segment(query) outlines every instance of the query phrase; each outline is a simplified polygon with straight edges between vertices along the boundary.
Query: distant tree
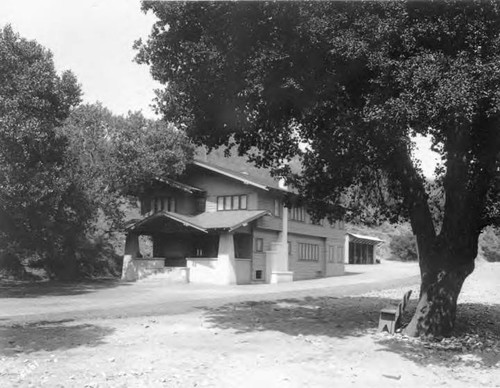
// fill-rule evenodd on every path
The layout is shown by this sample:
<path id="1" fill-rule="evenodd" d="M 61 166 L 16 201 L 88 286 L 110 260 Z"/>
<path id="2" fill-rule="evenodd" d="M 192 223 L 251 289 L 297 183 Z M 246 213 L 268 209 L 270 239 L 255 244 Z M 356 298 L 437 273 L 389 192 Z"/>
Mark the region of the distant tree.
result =
<path id="1" fill-rule="evenodd" d="M 486 260 L 490 262 L 500 262 L 500 228 L 496 228 L 491 225 L 483 230 L 483 232 L 480 237 L 480 246 L 482 250 L 483 255 Z"/>
<path id="2" fill-rule="evenodd" d="M 390 249 L 392 254 L 392 258 L 403 261 L 414 261 L 418 260 L 418 255 L 416 249 L 416 243 L 415 236 L 411 232 L 407 232 L 399 235 L 396 234 L 391 236 Z"/>
<path id="3" fill-rule="evenodd" d="M 8 26 L 0 30 L 0 254 L 11 257 L 35 257 L 43 261 L 51 275 L 68 276 L 74 272 L 74 262 L 65 258 L 73 253 L 77 237 L 83 234 L 89 222 L 89 211 L 84 192 L 68 178 L 64 160 L 67 144 L 65 137 L 59 135 L 56 129 L 61 126 L 73 107 L 80 102 L 80 88 L 73 74 L 67 71 L 60 76 L 56 74 L 51 53 L 37 43 L 22 38 Z"/>
<path id="4" fill-rule="evenodd" d="M 234 141 L 243 155 L 255 146 L 260 152 L 248 155 L 258 165 L 271 167 L 278 174 L 288 174 L 289 182 L 297 186 L 318 214 L 337 218 L 353 212 L 352 202 L 376 203 L 381 208 L 380 215 L 390 219 L 395 215 L 408 217 L 419 246 L 422 283 L 419 304 L 406 333 L 413 335 L 449 335 L 455 323 L 457 299 L 464 281 L 473 270 L 481 229 L 500 220 L 500 131 L 500 9 L 495 1 L 376 2 L 242 2 L 168 3 L 145 1 L 142 9 L 154 12 L 158 19 L 147 42 L 137 42 L 138 62 L 150 64 L 152 75 L 166 87 L 157 94 L 157 108 L 167 119 L 185 127 L 194 139 L 211 147 Z M 413 134 L 429 135 L 445 166 L 437 173 L 442 181 L 445 200 L 440 230 L 436 229 L 429 205 L 424 176 L 411 157 Z M 303 172 L 297 176 L 290 175 L 282 163 L 297 155 L 302 157 Z"/>

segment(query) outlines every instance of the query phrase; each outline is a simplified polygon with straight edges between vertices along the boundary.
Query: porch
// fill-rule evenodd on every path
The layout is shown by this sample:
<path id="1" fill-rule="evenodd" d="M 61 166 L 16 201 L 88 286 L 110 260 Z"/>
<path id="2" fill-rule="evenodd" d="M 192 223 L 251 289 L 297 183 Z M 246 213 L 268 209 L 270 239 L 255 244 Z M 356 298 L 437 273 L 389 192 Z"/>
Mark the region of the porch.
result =
<path id="1" fill-rule="evenodd" d="M 263 211 L 252 211 L 238 212 L 225 212 L 221 217 L 216 213 L 209 214 L 203 213 L 198 216 L 186 216 L 165 212 L 161 212 L 137 222 L 128 228 L 127 232 L 122 279 L 128 281 L 134 281 L 152 276 L 175 277 L 177 282 L 184 282 L 220 284 L 247 284 L 251 282 L 251 277 L 253 242 L 251 230 L 249 223 L 268 212 Z M 150 236 L 152 241 L 152 256 L 145 256 L 141 249 L 139 237 L 145 235 Z M 232 225 L 227 225 L 230 217 Z M 213 222 L 215 218 L 219 218 L 217 222 Z"/>

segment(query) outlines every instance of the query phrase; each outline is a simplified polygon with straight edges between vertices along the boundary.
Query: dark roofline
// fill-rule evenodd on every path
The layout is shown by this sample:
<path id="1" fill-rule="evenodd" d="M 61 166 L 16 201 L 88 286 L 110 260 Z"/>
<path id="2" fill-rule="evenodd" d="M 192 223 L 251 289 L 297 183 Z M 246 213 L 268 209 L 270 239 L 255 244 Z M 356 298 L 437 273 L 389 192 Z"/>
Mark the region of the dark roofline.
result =
<path id="1" fill-rule="evenodd" d="M 235 171 L 205 162 L 194 160 L 193 165 L 200 167 L 236 180 L 241 182 L 244 184 L 253 186 L 266 191 L 278 191 L 282 193 L 291 193 L 287 189 L 276 187 L 271 186 L 256 182 L 255 180 L 252 180 L 252 176 L 248 174 L 242 174 L 244 177 L 239 175 L 239 173 Z"/>

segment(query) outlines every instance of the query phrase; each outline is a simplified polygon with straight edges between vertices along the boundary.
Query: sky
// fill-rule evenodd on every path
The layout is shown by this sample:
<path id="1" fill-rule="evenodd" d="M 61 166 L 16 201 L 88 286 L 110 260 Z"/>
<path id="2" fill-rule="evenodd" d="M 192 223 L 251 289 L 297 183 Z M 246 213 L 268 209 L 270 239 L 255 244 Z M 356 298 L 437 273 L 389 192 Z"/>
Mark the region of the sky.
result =
<path id="1" fill-rule="evenodd" d="M 135 53 L 132 47 L 135 40 L 147 37 L 156 18 L 150 13 L 145 15 L 140 9 L 140 0 L 0 0 L 0 26 L 9 25 L 24 38 L 33 39 L 52 51 L 56 68 L 59 72 L 70 70 L 74 72 L 82 86 L 84 102 L 92 103 L 99 101 L 106 107 L 116 114 L 125 114 L 129 111 L 141 110 L 146 117 L 155 117 L 151 106 L 155 89 L 161 86 L 151 78 L 148 66 L 136 64 L 133 60 Z M 426 176 L 431 177 L 438 157 L 430 149 L 430 141 L 424 138 L 417 138 L 417 158 L 422 161 L 422 167 Z"/>
<path id="2" fill-rule="evenodd" d="M 152 117 L 153 113 L 150 107 L 154 94 L 153 90 L 160 86 L 150 77 L 148 66 L 136 64 L 133 60 L 135 52 L 132 48 L 134 41 L 148 36 L 155 19 L 151 13 L 145 14 L 140 10 L 140 0 L 0 0 L 0 27 L 9 24 L 24 38 L 33 39 L 52 51 L 56 68 L 59 72 L 70 70 L 75 73 L 82 87 L 85 102 L 100 102 L 116 114 L 125 114 L 129 111 L 141 110 L 147 117 Z"/>

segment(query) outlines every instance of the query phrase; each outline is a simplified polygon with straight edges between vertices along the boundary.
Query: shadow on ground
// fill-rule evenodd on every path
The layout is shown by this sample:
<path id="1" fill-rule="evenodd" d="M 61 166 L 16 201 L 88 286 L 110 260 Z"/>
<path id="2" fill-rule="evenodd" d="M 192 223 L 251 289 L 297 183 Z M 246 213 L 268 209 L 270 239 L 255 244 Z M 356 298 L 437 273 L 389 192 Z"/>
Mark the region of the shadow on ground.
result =
<path id="1" fill-rule="evenodd" d="M 476 303 L 466 303 L 458 305 L 456 327 L 450 338 L 435 340 L 412 339 L 402 336 L 386 337 L 381 339 L 377 342 L 384 347 L 381 351 L 388 351 L 396 353 L 412 361 L 425 366 L 431 365 L 454 366 L 468 365 L 478 368 L 493 367 L 500 362 L 500 304 L 488 305 Z M 411 318 L 411 314 L 407 314 L 406 321 Z M 413 313 L 415 305 L 409 312 Z"/>
<path id="2" fill-rule="evenodd" d="M 273 301 L 245 302 L 229 304 L 216 308 L 206 309 L 205 322 L 217 328 L 234 330 L 238 333 L 242 333 L 258 331 L 278 331 L 292 336 L 303 335 L 336 337 L 340 338 L 363 335 L 374 331 L 377 327 L 379 310 L 397 301 L 390 299 L 381 299 L 358 297 L 308 297 L 301 299 L 284 299 Z"/>
<path id="3" fill-rule="evenodd" d="M 323 336 L 344 339 L 349 337 L 368 336 L 367 340 L 374 341 L 381 346 L 380 351 L 394 352 L 416 363 L 424 365 L 470 365 L 483 368 L 495 365 L 500 359 L 500 326 L 500 305 L 489 306 L 481 304 L 463 304 L 459 306 L 457 320 L 458 324 L 454 334 L 454 338 L 432 343 L 418 339 L 410 339 L 400 334 L 392 335 L 377 332 L 380 309 L 400 301 L 396 299 L 369 297 L 310 297 L 302 299 L 285 299 L 273 301 L 247 302 L 228 304 L 218 308 L 206 309 L 203 320 L 213 328 L 233 330 L 237 333 L 243 333 L 265 331 L 276 331 L 292 336 Z M 409 310 L 403 315 L 403 322 L 409 322 L 416 306 L 415 300 L 410 303 Z"/>
<path id="4" fill-rule="evenodd" d="M 67 296 L 85 294 L 95 292 L 104 289 L 118 287 L 125 287 L 131 285 L 116 279 L 99 279 L 97 280 L 92 280 L 73 282 L 61 282 L 57 281 L 37 282 L 15 281 L 0 281 L 0 298 L 29 298 L 47 296 Z"/>
<path id="5" fill-rule="evenodd" d="M 89 346 L 94 347 L 104 343 L 104 338 L 113 333 L 115 329 L 98 325 L 88 324 L 72 324 L 73 320 L 62 320 L 58 321 L 42 321 L 30 324 L 24 325 L 0 326 L 0 355 L 9 356 L 14 356 L 20 353 L 30 353 L 40 351 L 44 351 L 51 352 L 57 350 L 65 350 L 81 346 Z"/>

